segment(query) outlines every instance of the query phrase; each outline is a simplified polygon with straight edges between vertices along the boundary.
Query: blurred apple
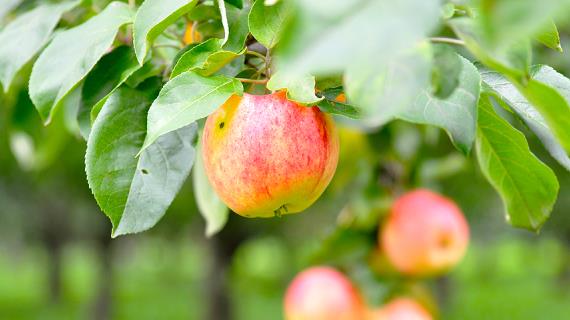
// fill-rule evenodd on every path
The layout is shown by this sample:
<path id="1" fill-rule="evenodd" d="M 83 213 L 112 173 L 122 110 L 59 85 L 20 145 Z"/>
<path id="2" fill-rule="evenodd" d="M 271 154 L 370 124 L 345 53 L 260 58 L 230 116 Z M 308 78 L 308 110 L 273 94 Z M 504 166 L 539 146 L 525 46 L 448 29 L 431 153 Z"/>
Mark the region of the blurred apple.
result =
<path id="1" fill-rule="evenodd" d="M 465 255 L 469 240 L 469 230 L 468 225 L 461 211 L 453 201 L 428 190 L 416 190 L 403 195 L 394 203 L 386 220 L 382 227 L 379 239 L 381 248 L 392 265 L 400 272 L 407 275 L 420 276 L 434 275 L 448 270 L 457 264 Z"/>
<path id="2" fill-rule="evenodd" d="M 432 316 L 428 313 L 424 307 L 410 298 L 397 298 L 380 308 L 371 311 L 369 314 L 368 320 L 433 320 Z"/>
<path id="3" fill-rule="evenodd" d="M 285 296 L 285 320 L 360 320 L 365 318 L 365 308 L 361 296 L 348 279 L 341 273 L 330 267 L 313 267 L 298 274 L 290 285 Z"/>

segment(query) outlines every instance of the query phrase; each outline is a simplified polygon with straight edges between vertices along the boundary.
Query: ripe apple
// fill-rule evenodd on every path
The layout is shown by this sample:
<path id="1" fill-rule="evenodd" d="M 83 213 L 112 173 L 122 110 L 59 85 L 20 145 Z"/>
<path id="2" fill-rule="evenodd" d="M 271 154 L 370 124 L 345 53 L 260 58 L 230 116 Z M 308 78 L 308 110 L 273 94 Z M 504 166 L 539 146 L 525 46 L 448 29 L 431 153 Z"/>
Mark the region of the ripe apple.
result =
<path id="1" fill-rule="evenodd" d="M 469 230 L 468 225 L 461 211 L 453 201 L 449 199 L 430 191 L 421 189 L 405 194 L 396 200 L 382 228 L 379 239 L 382 250 L 387 255 L 388 259 L 399 272 L 410 275 L 419 276 L 434 275 L 448 270 L 459 262 L 465 254 L 469 240 Z"/>
<path id="2" fill-rule="evenodd" d="M 370 312 L 368 320 L 431 320 L 433 319 L 429 312 L 422 306 L 420 304 L 409 298 L 396 298 L 384 306 Z"/>
<path id="3" fill-rule="evenodd" d="M 341 273 L 330 267 L 313 267 L 298 274 L 289 286 L 285 295 L 285 320 L 363 320 L 365 317 L 365 308 L 361 297 L 358 292 L 347 278 Z"/>
<path id="4" fill-rule="evenodd" d="M 203 157 L 208 178 L 220 198 L 235 212 L 245 217 L 268 217 L 299 212 L 305 209 L 318 199 L 333 177 L 338 160 L 339 146 L 337 131 L 331 117 L 315 107 L 306 107 L 288 100 L 284 91 L 267 95 L 253 95 L 233 96 L 207 119 L 203 134 Z"/>

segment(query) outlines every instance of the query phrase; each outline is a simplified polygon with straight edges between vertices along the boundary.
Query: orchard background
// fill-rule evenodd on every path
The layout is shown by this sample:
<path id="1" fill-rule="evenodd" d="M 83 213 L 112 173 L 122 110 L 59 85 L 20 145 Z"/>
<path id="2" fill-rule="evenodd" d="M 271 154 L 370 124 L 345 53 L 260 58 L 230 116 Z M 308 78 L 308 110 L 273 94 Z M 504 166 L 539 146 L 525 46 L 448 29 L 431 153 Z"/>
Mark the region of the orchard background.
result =
<path id="1" fill-rule="evenodd" d="M 567 319 L 570 312 L 570 99 L 570 0 L 484 0 L 462 1 L 412 0 L 297 0 L 264 1 L 230 0 L 63 1 L 1 0 L 0 11 L 0 319 L 282 319 L 284 295 L 294 275 L 311 266 L 329 265 L 348 277 L 371 307 L 381 306 L 394 297 L 408 296 L 422 304 L 437 319 Z M 217 196 L 206 176 L 198 142 L 206 118 L 233 95 L 261 94 L 286 90 L 288 99 L 334 116 L 340 139 L 339 161 L 333 180 L 317 202 L 301 213 L 263 219 L 245 218 L 231 212 Z M 393 271 L 378 248 L 379 230 L 397 197 L 416 188 L 430 189 L 452 199 L 465 214 L 471 233 L 466 257 L 449 272 L 429 277 L 409 277 Z"/>

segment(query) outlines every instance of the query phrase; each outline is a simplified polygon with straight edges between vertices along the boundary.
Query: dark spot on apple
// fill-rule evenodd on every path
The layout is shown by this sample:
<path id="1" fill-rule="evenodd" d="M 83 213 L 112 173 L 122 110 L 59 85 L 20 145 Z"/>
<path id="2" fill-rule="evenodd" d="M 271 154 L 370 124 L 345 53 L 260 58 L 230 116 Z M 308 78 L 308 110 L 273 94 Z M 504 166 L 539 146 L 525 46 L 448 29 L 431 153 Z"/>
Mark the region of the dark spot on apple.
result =
<path id="1" fill-rule="evenodd" d="M 140 171 L 144 174 L 148 174 L 149 173 L 148 170 L 144 169 L 143 169 Z"/>
<path id="2" fill-rule="evenodd" d="M 225 124 L 225 122 L 221 122 L 219 125 L 219 128 L 222 129 L 224 128 Z"/>

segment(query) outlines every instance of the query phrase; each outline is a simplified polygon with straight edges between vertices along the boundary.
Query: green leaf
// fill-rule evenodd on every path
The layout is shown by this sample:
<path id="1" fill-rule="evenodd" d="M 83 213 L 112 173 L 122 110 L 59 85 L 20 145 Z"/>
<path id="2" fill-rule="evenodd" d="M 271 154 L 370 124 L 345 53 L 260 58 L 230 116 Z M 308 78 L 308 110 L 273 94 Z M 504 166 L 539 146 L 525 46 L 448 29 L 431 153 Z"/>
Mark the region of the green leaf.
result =
<path id="1" fill-rule="evenodd" d="M 238 9 L 233 7 L 227 7 L 227 13 L 229 32 L 228 38 L 226 42 L 223 46 L 223 49 L 226 50 L 236 52 L 240 52 L 245 49 L 245 44 L 247 37 L 249 34 L 248 21 L 248 17 L 251 7 L 248 3 L 242 9 Z"/>
<path id="2" fill-rule="evenodd" d="M 570 0 L 543 0 L 539 1 L 533 0 L 483 0 L 476 20 L 486 45 L 491 48 L 509 47 L 511 45 L 527 39 L 536 35 L 546 26 L 551 22 L 553 17 L 565 18 L 570 12 Z"/>
<path id="3" fill-rule="evenodd" d="M 205 77 L 193 72 L 186 72 L 170 80 L 162 89 L 158 97 L 153 103 L 148 113 L 147 135 L 143 146 L 140 152 L 148 147 L 161 136 L 167 133 L 181 128 L 209 115 L 225 102 L 233 94 L 243 95 L 243 86 L 238 80 L 219 75 L 217 76 Z"/>
<path id="4" fill-rule="evenodd" d="M 519 90 L 531 104 L 535 106 L 558 141 L 565 150 L 567 154 L 570 154 L 570 118 L 570 107 L 567 100 L 555 89 L 548 84 L 555 83 L 564 86 L 567 90 L 570 80 L 562 76 L 552 69 L 550 72 L 544 74 L 539 78 L 535 73 L 535 79 L 529 80 L 526 86 L 516 84 Z M 547 85 L 543 82 L 549 82 Z"/>
<path id="5" fill-rule="evenodd" d="M 264 0 L 256 0 L 252 7 L 248 20 L 249 28 L 251 33 L 255 39 L 269 49 L 273 48 L 278 42 L 286 19 L 292 8 L 290 1 L 280 1 L 270 6 L 266 5 Z"/>
<path id="6" fill-rule="evenodd" d="M 100 60 L 86 77 L 82 88 L 81 101 L 77 116 L 80 131 L 83 137 L 87 140 L 91 126 L 91 114 L 97 114 L 109 96 L 136 71 L 141 68 L 131 47 L 127 46 L 120 46 L 104 56 Z"/>
<path id="7" fill-rule="evenodd" d="M 412 122 L 433 125 L 440 127 L 448 133 L 453 143 L 459 150 L 465 154 L 469 153 L 475 139 L 477 118 L 477 107 L 481 85 L 480 75 L 476 68 L 467 60 L 460 56 L 462 66 L 458 86 L 450 96 L 445 99 L 434 97 L 427 89 L 415 99 L 414 103 L 410 105 L 397 115 L 398 118 Z"/>
<path id="8" fill-rule="evenodd" d="M 342 102 L 337 101 L 339 95 L 343 93 L 342 91 L 342 87 L 337 87 L 333 88 L 330 88 L 322 92 L 322 96 L 324 99 L 320 101 L 317 105 L 322 111 L 332 114 L 341 115 L 349 118 L 356 119 L 360 118 L 360 111 L 355 107 L 349 104 Z"/>
<path id="9" fill-rule="evenodd" d="M 138 61 L 142 65 L 154 40 L 169 26 L 185 14 L 189 12 L 196 4 L 198 0 L 146 0 L 141 5 L 136 14 L 134 23 L 133 40 L 135 50 Z"/>
<path id="10" fill-rule="evenodd" d="M 363 67 L 382 62 L 405 51 L 413 49 L 437 24 L 440 18 L 440 1 L 436 0 L 417 1 L 413 0 L 385 1 L 370 1 L 320 0 L 318 1 L 299 1 L 290 23 L 283 33 L 277 53 L 276 62 L 281 64 L 281 70 L 288 70 L 294 74 L 307 73 L 319 75 L 341 72 L 347 67 L 357 65 Z"/>
<path id="11" fill-rule="evenodd" d="M 502 73 L 512 78 L 516 78 L 522 81 L 528 74 L 531 61 L 531 53 L 530 42 L 526 38 L 514 43 L 512 43 L 508 46 L 503 46 L 499 48 L 494 48 L 485 43 L 483 33 L 472 19 L 463 17 L 450 20 L 449 24 L 460 38 L 465 41 L 465 45 L 474 56 L 485 65 Z"/>
<path id="12" fill-rule="evenodd" d="M 228 220 L 229 210 L 227 206 L 220 200 L 209 181 L 206 174 L 202 156 L 202 150 L 201 142 L 198 142 L 197 147 L 197 154 L 195 164 L 193 170 L 193 189 L 199 211 L 206 221 L 206 236 L 211 237 L 222 229 Z"/>
<path id="13" fill-rule="evenodd" d="M 22 1 L 23 0 L 3 0 L 3 3 L 1 7 L 0 5 L 0 25 L 5 16 L 18 6 Z"/>
<path id="14" fill-rule="evenodd" d="M 5 92 L 7 92 L 15 75 L 28 62 L 34 57 L 37 53 L 49 40 L 53 30 L 55 28 L 63 13 L 72 9 L 78 5 L 81 1 L 68 1 L 56 4 L 50 3 L 39 6 L 17 17 L 0 32 L 0 75 L 0 83 L 3 87 Z"/>
<path id="15" fill-rule="evenodd" d="M 535 36 L 536 40 L 540 42 L 549 48 L 554 49 L 560 52 L 563 52 L 561 45 L 559 33 L 556 24 L 551 19 L 548 24 Z"/>
<path id="16" fill-rule="evenodd" d="M 224 0 L 225 2 L 234 6 L 240 9 L 244 8 L 243 7 L 243 0 Z"/>
<path id="17" fill-rule="evenodd" d="M 515 86 L 504 77 L 498 73 L 493 71 L 481 70 L 481 74 L 483 82 L 490 90 L 495 93 L 500 100 L 508 105 L 508 106 L 538 137 L 552 156 L 563 166 L 570 171 L 570 158 L 558 142 L 544 119 L 534 106 L 519 92 Z M 533 78 L 537 79 L 537 75 L 544 80 L 549 73 L 554 72 L 550 67 L 544 66 L 536 66 L 533 70 Z M 570 97 L 570 83 L 566 83 L 566 96 L 567 102 Z M 558 88 L 559 92 L 565 92 L 560 89 L 564 88 Z"/>
<path id="18" fill-rule="evenodd" d="M 422 93 L 424 89 L 429 87 L 431 68 L 431 54 L 429 45 L 423 45 L 410 52 L 368 65 L 363 65 L 357 68 L 351 68 L 345 73 L 344 86 L 349 101 L 360 108 L 362 113 L 361 123 L 369 127 L 376 127 L 384 124 L 395 118 L 405 108 L 412 104 L 415 98 Z"/>
<path id="19" fill-rule="evenodd" d="M 30 96 L 44 122 L 48 123 L 54 110 L 62 100 L 88 73 L 111 46 L 119 28 L 132 21 L 132 13 L 126 3 L 111 2 L 103 11 L 86 22 L 76 27 L 57 34 L 54 39 L 41 54 L 33 67 L 29 86 Z"/>
<path id="20" fill-rule="evenodd" d="M 164 214 L 190 172 L 195 154 L 192 144 L 196 137 L 197 127 L 195 123 L 163 136 L 137 158 L 135 156 L 142 145 L 146 129 L 146 114 L 155 94 L 154 90 L 138 91 L 123 86 L 109 97 L 95 122 L 87 144 L 86 159 L 86 169 L 89 185 L 101 209 L 111 220 L 113 227 L 112 237 L 144 231 L 155 225 Z"/>
<path id="21" fill-rule="evenodd" d="M 432 90 L 435 97 L 445 99 L 457 88 L 463 64 L 460 58 L 450 46 L 446 45 L 433 45 L 434 57 L 432 71 Z"/>
<path id="22" fill-rule="evenodd" d="M 556 199 L 559 187 L 557 179 L 552 170 L 535 157 L 530 151 L 524 135 L 512 127 L 496 114 L 488 97 L 483 95 L 479 104 L 479 113 L 476 144 L 477 155 L 480 168 L 487 179 L 500 195 L 504 203 L 507 221 L 514 226 L 538 231 L 549 216 Z"/>
<path id="23" fill-rule="evenodd" d="M 276 72 L 267 83 L 267 89 L 275 91 L 280 90 L 287 90 L 287 99 L 306 105 L 313 105 L 324 99 L 321 97 L 317 97 L 315 93 L 315 77 L 306 74 L 297 76 L 284 72 Z"/>
<path id="24" fill-rule="evenodd" d="M 193 47 L 182 55 L 178 60 L 171 74 L 171 79 L 186 71 L 194 71 L 202 75 L 207 76 L 216 72 L 236 58 L 244 53 L 244 50 L 238 53 L 222 50 L 222 39 L 211 38 Z"/>

